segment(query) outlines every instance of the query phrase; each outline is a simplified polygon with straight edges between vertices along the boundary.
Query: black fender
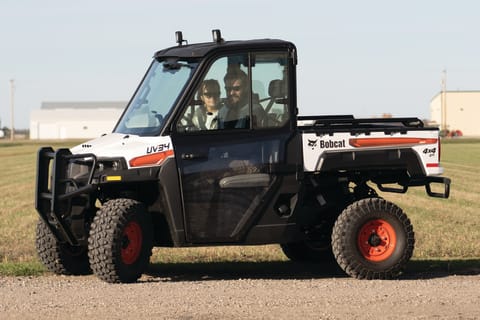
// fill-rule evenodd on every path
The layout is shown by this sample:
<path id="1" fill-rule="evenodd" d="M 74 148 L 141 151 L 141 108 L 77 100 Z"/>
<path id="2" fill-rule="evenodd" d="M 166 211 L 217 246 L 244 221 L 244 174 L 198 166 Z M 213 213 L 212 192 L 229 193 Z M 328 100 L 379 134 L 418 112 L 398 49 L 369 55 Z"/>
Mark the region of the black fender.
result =
<path id="1" fill-rule="evenodd" d="M 157 200 L 157 205 L 164 217 L 169 229 L 171 241 L 173 246 L 178 246 L 186 242 L 185 235 L 185 231 L 183 215 L 181 192 L 176 162 L 174 158 L 168 158 L 163 162 L 158 174 L 158 179 L 160 194 Z M 160 238 L 164 238 L 166 235 L 160 235 Z M 162 232 L 162 230 L 155 230 L 155 232 Z"/>

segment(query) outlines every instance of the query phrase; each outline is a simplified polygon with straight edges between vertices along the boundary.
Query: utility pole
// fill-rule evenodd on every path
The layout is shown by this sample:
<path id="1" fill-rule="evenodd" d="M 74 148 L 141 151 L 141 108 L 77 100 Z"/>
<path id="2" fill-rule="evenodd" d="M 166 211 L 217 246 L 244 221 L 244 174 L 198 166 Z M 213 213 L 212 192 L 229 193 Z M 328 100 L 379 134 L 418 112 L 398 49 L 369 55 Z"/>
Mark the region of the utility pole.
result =
<path id="1" fill-rule="evenodd" d="M 441 130 L 447 130 L 447 94 L 446 90 L 447 72 L 445 68 L 443 71 L 442 82 L 441 103 Z"/>
<path id="2" fill-rule="evenodd" d="M 15 90 L 14 79 L 11 79 L 10 82 L 10 91 L 11 109 L 11 127 L 10 136 L 10 140 L 14 141 L 14 92 Z"/>

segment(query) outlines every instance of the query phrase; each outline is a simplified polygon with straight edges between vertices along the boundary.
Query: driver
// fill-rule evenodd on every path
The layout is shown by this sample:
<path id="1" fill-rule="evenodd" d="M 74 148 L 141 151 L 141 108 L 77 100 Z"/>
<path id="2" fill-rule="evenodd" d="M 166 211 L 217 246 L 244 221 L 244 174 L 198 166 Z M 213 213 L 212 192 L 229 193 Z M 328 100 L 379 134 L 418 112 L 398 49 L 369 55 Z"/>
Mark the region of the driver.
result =
<path id="1" fill-rule="evenodd" d="M 227 98 L 225 106 L 220 109 L 219 114 L 220 123 L 219 126 L 220 129 L 245 128 L 249 128 L 250 122 L 250 114 L 249 101 L 250 91 L 248 77 L 246 73 L 237 66 L 233 65 L 230 65 L 224 79 L 225 87 Z M 261 126 L 265 120 L 265 113 L 262 107 L 257 103 L 253 103 L 254 125 Z"/>

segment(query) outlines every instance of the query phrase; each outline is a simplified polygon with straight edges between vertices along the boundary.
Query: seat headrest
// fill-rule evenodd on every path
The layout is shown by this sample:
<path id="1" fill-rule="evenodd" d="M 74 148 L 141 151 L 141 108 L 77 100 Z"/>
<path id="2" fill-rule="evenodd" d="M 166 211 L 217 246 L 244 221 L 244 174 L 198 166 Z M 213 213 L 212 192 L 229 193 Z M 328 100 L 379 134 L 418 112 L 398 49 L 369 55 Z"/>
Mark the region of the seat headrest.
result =
<path id="1" fill-rule="evenodd" d="M 283 80 L 276 79 L 271 81 L 270 80 L 268 92 L 270 97 L 276 98 L 285 97 L 285 84 Z"/>

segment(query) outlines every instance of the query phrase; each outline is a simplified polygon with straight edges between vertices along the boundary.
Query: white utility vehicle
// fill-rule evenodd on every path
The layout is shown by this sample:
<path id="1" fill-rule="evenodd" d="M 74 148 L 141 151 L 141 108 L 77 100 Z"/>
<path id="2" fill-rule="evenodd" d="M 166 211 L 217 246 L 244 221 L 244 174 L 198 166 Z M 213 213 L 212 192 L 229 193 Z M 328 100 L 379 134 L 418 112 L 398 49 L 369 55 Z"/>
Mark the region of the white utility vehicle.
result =
<path id="1" fill-rule="evenodd" d="M 410 259 L 414 248 L 414 232 L 409 219 L 399 207 L 378 195 L 376 191 L 405 193 L 409 187 L 424 186 L 430 196 L 448 199 L 450 179 L 441 177 L 439 132 L 437 128 L 426 128 L 418 118 L 357 119 L 352 116 L 298 116 L 296 81 L 297 49 L 291 42 L 276 40 L 223 41 L 218 30 L 213 30 L 213 42 L 186 45 L 181 33 L 177 31 L 177 45 L 157 52 L 146 74 L 118 122 L 113 132 L 70 149 L 41 148 L 39 152 L 36 192 L 36 208 L 40 216 L 36 233 L 36 246 L 41 260 L 50 271 L 62 274 L 83 274 L 92 272 L 107 282 L 135 282 L 147 268 L 153 245 L 168 247 L 279 244 L 290 259 L 297 261 L 319 261 L 335 257 L 342 269 L 353 277 L 371 279 L 397 277 Z M 219 125 L 213 131 L 195 127 L 193 117 L 204 108 L 198 92 L 204 80 L 217 80 L 220 98 L 225 100 L 224 76 L 232 70 L 245 74 L 246 103 L 240 111 L 224 102 L 221 108 L 230 113 L 229 123 L 218 114 Z M 320 115 L 330 111 L 319 103 L 317 110 Z"/>

